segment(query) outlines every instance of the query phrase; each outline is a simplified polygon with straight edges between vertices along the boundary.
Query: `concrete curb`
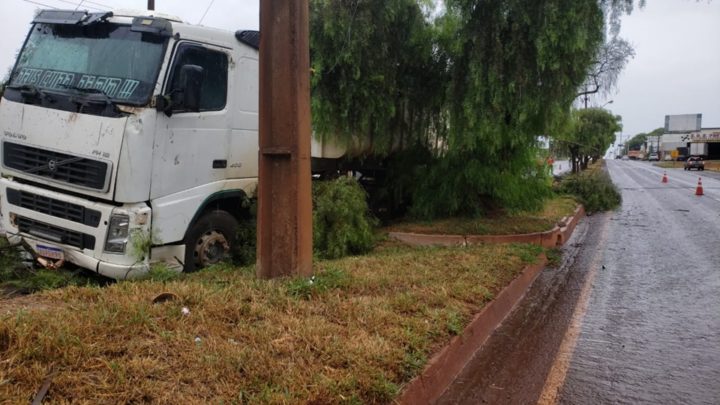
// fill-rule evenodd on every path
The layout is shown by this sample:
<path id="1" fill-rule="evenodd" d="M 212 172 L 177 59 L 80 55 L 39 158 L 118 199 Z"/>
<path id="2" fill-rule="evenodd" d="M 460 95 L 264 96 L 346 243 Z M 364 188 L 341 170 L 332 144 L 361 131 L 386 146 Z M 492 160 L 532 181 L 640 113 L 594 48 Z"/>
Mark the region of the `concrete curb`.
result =
<path id="1" fill-rule="evenodd" d="M 443 349 L 432 357 L 420 375 L 406 385 L 396 403 L 412 405 L 432 403 L 441 396 L 485 342 L 522 299 L 529 288 L 547 264 L 547 258 L 541 254 L 538 263 L 526 266 L 521 273 L 475 316 L 459 336 L 454 337 Z M 479 241 L 473 237 L 470 243 L 512 243 L 519 242 L 540 244 L 550 239 L 554 242 L 550 247 L 560 246 L 568 240 L 580 219 L 585 215 L 584 207 L 578 206 L 572 218 L 564 218 L 553 230 L 536 234 L 520 235 L 520 239 L 482 237 Z M 435 239 L 416 239 L 423 242 L 432 240 L 431 245 L 436 245 L 440 242 L 444 242 L 444 246 L 461 244 L 468 245 L 467 237 L 464 244 L 456 236 Z"/>
<path id="2" fill-rule="evenodd" d="M 558 242 L 557 246 L 561 246 L 565 244 L 570 237 L 571 237 L 573 232 L 581 218 L 583 218 L 586 214 L 584 206 L 580 205 L 576 208 L 572 218 L 566 223 L 566 225 L 561 227 L 558 236 Z"/>
<path id="3" fill-rule="evenodd" d="M 568 239 L 581 217 L 585 215 L 584 207 L 579 205 L 570 219 L 566 217 L 560 220 L 554 228 L 548 231 L 527 234 L 505 235 L 441 235 L 395 232 L 391 232 L 387 235 L 391 238 L 413 246 L 464 246 L 485 243 L 526 243 L 533 244 L 548 248 L 560 246 Z"/>
<path id="4" fill-rule="evenodd" d="M 453 338 L 448 345 L 430 359 L 423 372 L 406 386 L 398 400 L 398 403 L 411 405 L 431 403 L 439 398 L 455 379 L 476 352 L 524 296 L 526 291 L 536 278 L 547 263 L 545 256 L 541 255 L 537 264 L 527 266 L 520 275 L 516 278 L 476 315 L 460 335 Z"/>

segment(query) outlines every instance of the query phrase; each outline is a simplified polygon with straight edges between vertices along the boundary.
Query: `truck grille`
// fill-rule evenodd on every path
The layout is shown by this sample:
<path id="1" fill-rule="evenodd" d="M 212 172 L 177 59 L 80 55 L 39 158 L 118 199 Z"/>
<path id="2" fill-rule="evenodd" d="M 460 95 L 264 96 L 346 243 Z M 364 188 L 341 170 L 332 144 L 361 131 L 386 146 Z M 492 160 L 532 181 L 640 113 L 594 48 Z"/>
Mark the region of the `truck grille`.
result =
<path id="1" fill-rule="evenodd" d="M 82 249 L 86 249 L 93 250 L 95 246 L 95 238 L 94 236 L 68 230 L 20 216 L 17 216 L 16 221 L 20 232 L 32 235 L 48 241 L 69 245 Z"/>
<path id="2" fill-rule="evenodd" d="M 101 190 L 105 189 L 108 166 L 106 162 L 94 160 L 9 142 L 4 142 L 3 147 L 3 160 L 4 166 L 23 172 L 86 188 Z"/>
<path id="3" fill-rule="evenodd" d="M 101 212 L 85 208 L 82 206 L 50 198 L 28 192 L 11 189 L 7 189 L 7 199 L 10 204 L 37 212 L 94 227 L 98 227 L 101 219 Z"/>

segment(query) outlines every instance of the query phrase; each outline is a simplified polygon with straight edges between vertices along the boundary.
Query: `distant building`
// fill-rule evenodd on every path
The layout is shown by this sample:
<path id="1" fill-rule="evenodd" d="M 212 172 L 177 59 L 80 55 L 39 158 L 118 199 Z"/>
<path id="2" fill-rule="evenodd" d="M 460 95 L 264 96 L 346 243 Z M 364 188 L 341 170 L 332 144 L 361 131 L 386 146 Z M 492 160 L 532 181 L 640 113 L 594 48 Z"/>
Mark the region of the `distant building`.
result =
<path id="1" fill-rule="evenodd" d="M 679 155 L 686 156 L 695 155 L 704 157 L 708 159 L 720 159 L 720 128 L 702 128 L 702 114 L 688 114 L 684 115 L 668 115 L 665 119 L 665 131 L 660 140 L 660 151 L 663 157 L 669 154 L 674 157 Z"/>

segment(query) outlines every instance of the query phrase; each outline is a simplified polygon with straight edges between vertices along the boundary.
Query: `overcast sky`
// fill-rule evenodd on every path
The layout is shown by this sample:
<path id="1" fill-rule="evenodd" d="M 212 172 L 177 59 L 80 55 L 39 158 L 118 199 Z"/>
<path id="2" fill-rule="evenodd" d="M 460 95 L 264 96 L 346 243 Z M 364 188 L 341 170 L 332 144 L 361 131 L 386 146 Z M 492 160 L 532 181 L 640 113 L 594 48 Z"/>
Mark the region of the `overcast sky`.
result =
<path id="1" fill-rule="evenodd" d="M 606 107 L 623 117 L 624 134 L 633 135 L 663 126 L 665 114 L 703 113 L 703 127 L 720 127 L 720 1 L 664 0 L 647 0 L 647 6 L 624 18 L 621 36 L 632 43 L 637 53 L 622 75 L 616 93 L 603 100 L 596 100 L 596 106 L 614 100 Z M 240 29 L 257 29 L 259 24 L 259 0 L 197 0 L 192 2 L 176 0 L 156 0 L 156 11 L 179 16 L 190 23 L 198 23 L 207 9 L 203 25 L 235 30 Z M 50 6 L 61 8 L 73 8 L 80 0 L 0 0 L 0 76 L 4 76 L 13 63 L 16 52 L 22 44 L 35 9 Z M 84 7 L 144 9 L 147 4 L 146 0 L 93 0 L 84 2 Z"/>

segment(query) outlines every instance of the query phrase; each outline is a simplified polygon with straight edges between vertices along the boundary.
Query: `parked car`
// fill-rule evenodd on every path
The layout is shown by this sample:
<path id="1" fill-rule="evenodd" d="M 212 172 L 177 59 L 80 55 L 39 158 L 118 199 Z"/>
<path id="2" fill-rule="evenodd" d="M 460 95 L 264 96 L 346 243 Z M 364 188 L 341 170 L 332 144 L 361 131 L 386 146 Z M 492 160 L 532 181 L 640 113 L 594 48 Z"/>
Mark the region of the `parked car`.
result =
<path id="1" fill-rule="evenodd" d="M 685 161 L 684 166 L 684 170 L 689 170 L 693 169 L 702 170 L 704 171 L 704 162 L 702 158 L 700 157 L 690 157 Z"/>
<path id="2" fill-rule="evenodd" d="M 622 158 L 622 160 L 629 160 L 629 159 L 628 155 L 623 155 Z"/>
<path id="3" fill-rule="evenodd" d="M 673 159 L 671 155 L 670 154 L 666 154 L 664 157 L 664 160 L 667 161 L 673 161 Z"/>
<path id="4" fill-rule="evenodd" d="M 659 155 L 656 153 L 650 153 L 648 156 L 648 161 L 659 161 Z"/>
<path id="5" fill-rule="evenodd" d="M 687 159 L 688 158 L 684 155 L 679 155 L 676 160 L 677 161 L 686 161 Z"/>

